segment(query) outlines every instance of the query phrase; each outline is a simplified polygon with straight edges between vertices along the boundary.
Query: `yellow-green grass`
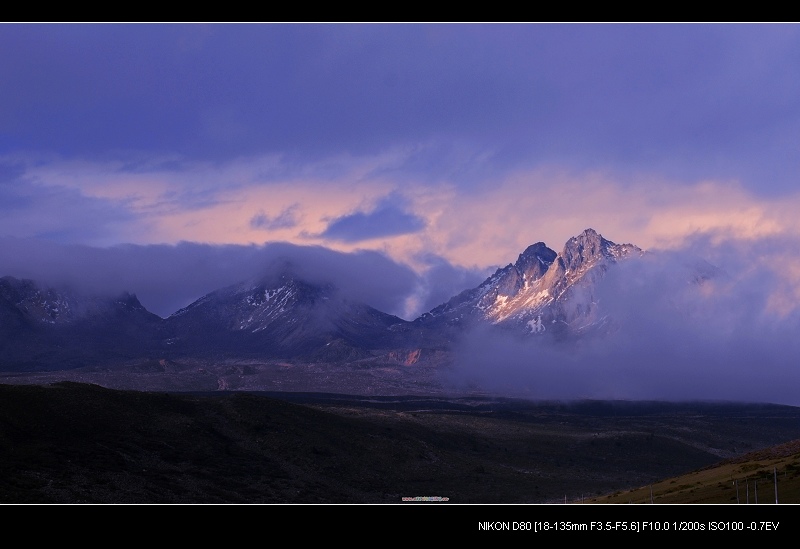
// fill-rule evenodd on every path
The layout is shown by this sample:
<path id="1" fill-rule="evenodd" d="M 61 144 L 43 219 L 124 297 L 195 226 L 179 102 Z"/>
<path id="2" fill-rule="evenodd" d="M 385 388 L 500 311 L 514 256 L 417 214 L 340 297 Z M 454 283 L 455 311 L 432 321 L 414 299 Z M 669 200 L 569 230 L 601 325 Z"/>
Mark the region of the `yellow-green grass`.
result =
<path id="1" fill-rule="evenodd" d="M 585 499 L 582 503 L 611 504 L 622 503 L 695 504 L 800 504 L 800 440 L 753 453 L 683 475 L 631 490 L 616 492 L 612 494 Z"/>

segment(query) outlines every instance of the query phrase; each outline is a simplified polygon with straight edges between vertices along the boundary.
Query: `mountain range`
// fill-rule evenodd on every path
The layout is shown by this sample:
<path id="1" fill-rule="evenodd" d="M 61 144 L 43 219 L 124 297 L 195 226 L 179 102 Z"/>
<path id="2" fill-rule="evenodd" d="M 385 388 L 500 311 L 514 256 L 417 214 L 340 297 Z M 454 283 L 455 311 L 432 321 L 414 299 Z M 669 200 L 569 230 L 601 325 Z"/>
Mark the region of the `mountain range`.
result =
<path id="1" fill-rule="evenodd" d="M 148 311 L 130 292 L 110 297 L 87 296 L 8 276 L 0 279 L 0 370 L 8 372 L 48 371 L 147 361 L 216 360 L 276 360 L 355 364 L 396 363 L 413 364 L 426 357 L 447 355 L 453 342 L 473 327 L 503 330 L 525 337 L 551 337 L 563 341 L 608 329 L 613 324 L 598 305 L 597 284 L 618 264 L 646 254 L 634 244 L 615 244 L 590 228 L 567 241 L 559 253 L 539 241 L 523 251 L 515 262 L 498 269 L 478 286 L 466 290 L 411 321 L 378 310 L 343 293 L 331 284 L 312 284 L 296 276 L 289 266 L 278 272 L 213 291 L 164 319 Z"/>
<path id="2" fill-rule="evenodd" d="M 793 502 L 797 455 L 777 461 L 774 451 L 728 467 L 704 488 L 674 480 L 654 481 L 695 469 L 692 478 L 708 474 L 705 465 L 798 437 L 798 408 L 764 404 L 630 402 L 626 397 L 603 401 L 575 395 L 592 384 L 623 385 L 649 362 L 634 360 L 613 372 L 618 362 L 597 360 L 595 343 L 616 348 L 637 337 L 628 330 L 645 318 L 617 305 L 617 300 L 657 314 L 692 301 L 698 294 L 679 295 L 681 287 L 696 289 L 725 273 L 709 264 L 672 255 L 654 266 L 676 260 L 684 264 L 643 285 L 644 259 L 659 256 L 631 244 L 617 244 L 588 228 L 556 251 L 537 241 L 474 288 L 466 289 L 411 321 L 381 311 L 330 284 L 309 282 L 289 266 L 211 292 L 165 318 L 149 312 L 133 294 L 91 295 L 9 276 L 0 278 L 0 381 L 5 429 L 4 468 L 12 476 L 0 488 L 0 499 L 12 503 L 265 503 L 394 503 L 406 493 L 445 494 L 453 503 L 551 503 L 569 498 L 599 502 L 604 492 L 622 502 L 678 502 L 737 502 L 737 480 L 771 482 L 782 472 L 781 499 Z M 647 357 L 664 355 L 679 384 L 703 383 L 703 376 L 685 376 L 702 362 L 692 359 L 684 369 L 668 350 L 686 344 L 687 331 L 677 330 Z M 446 383 L 452 365 L 473 361 L 490 384 L 457 390 Z M 513 375 L 516 366 L 536 369 L 542 390 L 527 392 L 525 376 Z M 524 399 L 493 389 L 490 382 L 506 377 Z M 577 385 L 577 393 L 549 395 L 548 387 Z M 679 309 L 679 322 L 697 312 L 691 307 Z M 619 493 L 634 486 L 647 486 L 647 490 Z M 573 368 L 574 355 L 588 368 Z M 654 289 L 667 299 L 652 299 Z"/>
<path id="3" fill-rule="evenodd" d="M 423 324 L 465 324 L 485 323 L 516 328 L 534 335 L 551 331 L 558 333 L 576 333 L 598 322 L 595 291 L 596 285 L 610 267 L 623 260 L 643 255 L 644 251 L 632 244 L 616 244 L 606 239 L 592 229 L 587 229 L 579 235 L 568 240 L 559 254 L 541 242 L 529 246 L 518 258 L 516 262 L 499 269 L 476 288 L 465 291 L 420 317 L 415 322 Z"/>

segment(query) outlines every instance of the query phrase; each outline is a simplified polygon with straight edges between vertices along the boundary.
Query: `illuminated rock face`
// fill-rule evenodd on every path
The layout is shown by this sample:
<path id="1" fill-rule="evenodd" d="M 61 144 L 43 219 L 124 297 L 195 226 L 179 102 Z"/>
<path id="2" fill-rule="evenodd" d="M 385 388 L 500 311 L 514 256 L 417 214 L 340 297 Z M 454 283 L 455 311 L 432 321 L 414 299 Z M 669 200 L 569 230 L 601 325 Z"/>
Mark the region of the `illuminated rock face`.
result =
<path id="1" fill-rule="evenodd" d="M 568 337 L 595 332 L 609 324 L 598 305 L 598 284 L 616 264 L 644 254 L 632 244 L 616 244 L 589 229 L 568 240 L 559 254 L 540 241 L 526 248 L 514 262 L 500 269 L 475 288 L 463 292 L 411 322 L 382 312 L 329 285 L 311 284 L 289 270 L 213 291 L 165 319 L 148 312 L 131 293 L 110 297 L 89 297 L 9 277 L 0 279 L 0 369 L 7 371 L 72 368 L 147 358 L 155 363 L 160 359 L 287 359 L 347 363 L 384 357 L 387 362 L 414 365 L 449 349 L 471 326 L 507 329 L 532 337 Z"/>
<path id="2" fill-rule="evenodd" d="M 595 286 L 609 267 L 622 260 L 642 252 L 637 246 L 615 244 L 590 229 L 566 242 L 561 253 L 557 253 L 542 242 L 535 243 L 523 251 L 514 263 L 499 269 L 476 288 L 465 291 L 411 322 L 381 312 L 361 303 L 343 298 L 333 286 L 312 285 L 287 272 L 277 277 L 238 284 L 212 292 L 165 320 L 174 349 L 194 353 L 222 353 L 226 356 L 238 355 L 316 358 L 335 361 L 367 358 L 377 352 L 391 358 L 394 352 L 407 353 L 409 349 L 445 349 L 464 329 L 482 325 L 514 329 L 532 335 L 560 335 L 579 332 L 598 321 L 595 304 Z"/>
<path id="3" fill-rule="evenodd" d="M 498 270 L 478 287 L 464 292 L 422 316 L 418 321 L 422 323 L 456 326 L 482 323 L 517 328 L 532 334 L 543 334 L 549 332 L 580 331 L 603 320 L 597 317 L 595 286 L 610 267 L 621 261 L 644 254 L 641 249 L 631 244 L 617 244 L 604 238 L 592 229 L 587 229 L 579 235 L 568 240 L 561 252 L 557 253 L 540 242 L 529 247 L 521 254 L 516 262 Z"/>

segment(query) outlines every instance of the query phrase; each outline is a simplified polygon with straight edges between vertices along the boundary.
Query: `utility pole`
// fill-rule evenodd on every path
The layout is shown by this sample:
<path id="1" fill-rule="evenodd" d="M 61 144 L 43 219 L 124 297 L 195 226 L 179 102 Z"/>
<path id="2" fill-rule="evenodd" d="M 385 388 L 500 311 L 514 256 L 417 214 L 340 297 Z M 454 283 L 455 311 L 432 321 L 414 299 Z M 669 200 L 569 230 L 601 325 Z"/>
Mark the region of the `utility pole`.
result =
<path id="1" fill-rule="evenodd" d="M 778 504 L 778 500 L 777 479 L 777 469 L 778 468 L 774 467 L 774 483 L 775 499 L 775 503 Z"/>

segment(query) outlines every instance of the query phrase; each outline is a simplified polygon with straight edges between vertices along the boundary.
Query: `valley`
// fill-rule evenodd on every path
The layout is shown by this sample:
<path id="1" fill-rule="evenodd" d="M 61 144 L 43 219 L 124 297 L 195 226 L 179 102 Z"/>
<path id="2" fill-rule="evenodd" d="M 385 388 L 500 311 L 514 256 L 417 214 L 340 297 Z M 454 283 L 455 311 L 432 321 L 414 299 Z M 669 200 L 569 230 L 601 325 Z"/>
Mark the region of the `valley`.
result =
<path id="1" fill-rule="evenodd" d="M 194 393 L 122 391 L 81 383 L 64 382 L 51 385 L 0 385 L 0 503 L 136 503 L 209 504 L 253 503 L 400 504 L 404 497 L 440 497 L 457 504 L 550 504 L 619 492 L 706 467 L 723 460 L 800 437 L 800 411 L 795 407 L 715 403 L 543 402 L 484 397 L 360 396 L 346 394 L 218 392 Z"/>
<path id="2" fill-rule="evenodd" d="M 615 244 L 590 229 L 569 240 L 558 254 L 539 241 L 484 281 L 410 321 L 378 310 L 323 279 L 303 279 L 289 264 L 254 279 L 211 291 L 164 319 L 148 311 L 133 293 L 97 297 L 9 276 L 0 279 L 0 503 L 258 503 L 395 504 L 430 497 L 456 504 L 551 504 L 569 501 L 620 502 L 629 492 L 800 438 L 800 408 L 784 403 L 795 398 L 790 377 L 760 375 L 763 357 L 726 360 L 738 346 L 714 348 L 721 356 L 694 353 L 692 333 L 673 330 L 661 341 L 649 322 L 665 311 L 681 320 L 677 326 L 709 324 L 699 310 L 722 272 L 707 264 L 693 264 L 671 279 L 675 292 L 643 290 L 643 272 L 634 267 L 651 256 L 633 244 Z M 749 390 L 760 384 L 769 391 L 724 399 L 715 389 L 741 385 Z M 760 399 L 761 394 L 783 394 L 782 400 Z"/>

